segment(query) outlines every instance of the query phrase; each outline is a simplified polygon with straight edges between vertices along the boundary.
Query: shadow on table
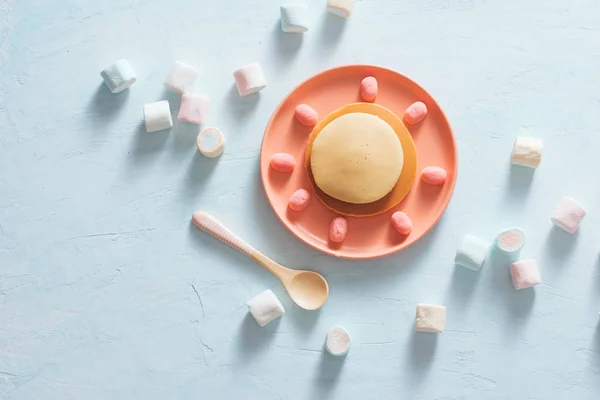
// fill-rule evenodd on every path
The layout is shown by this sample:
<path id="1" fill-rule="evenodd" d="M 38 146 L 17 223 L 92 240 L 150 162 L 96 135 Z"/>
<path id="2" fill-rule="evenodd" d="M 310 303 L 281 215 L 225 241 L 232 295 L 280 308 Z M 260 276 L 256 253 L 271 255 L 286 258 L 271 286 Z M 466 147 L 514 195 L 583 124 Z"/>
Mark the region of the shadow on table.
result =
<path id="1" fill-rule="evenodd" d="M 260 101 L 261 94 L 259 92 L 245 96 L 240 96 L 237 89 L 236 85 L 232 84 L 227 94 L 226 101 L 226 109 L 234 120 L 236 123 L 244 122 L 255 113 Z"/>
<path id="2" fill-rule="evenodd" d="M 287 67 L 297 57 L 303 41 L 304 34 L 300 33 L 287 33 L 282 31 L 279 19 L 274 25 L 273 31 L 274 40 L 275 44 L 274 49 L 270 54 L 276 65 L 276 70 Z"/>
<path id="3" fill-rule="evenodd" d="M 238 338 L 236 352 L 236 358 L 240 364 L 246 364 L 251 361 L 257 356 L 268 348 L 276 333 L 281 318 L 279 318 L 266 325 L 265 327 L 261 327 L 254 319 L 250 313 L 247 313 L 238 330 Z"/>
<path id="4" fill-rule="evenodd" d="M 533 179 L 535 173 L 535 169 L 511 164 L 507 182 L 505 196 L 512 201 L 517 200 L 524 200 L 530 192 Z"/>
<path id="5" fill-rule="evenodd" d="M 411 382 L 414 382 L 418 386 L 426 379 L 434 362 L 439 334 L 426 332 L 416 332 L 411 324 L 412 333 L 411 334 L 410 349 L 407 354 L 408 358 L 406 361 L 408 371 L 410 371 L 411 377 Z"/>
<path id="6" fill-rule="evenodd" d="M 321 20 L 319 24 L 320 28 L 317 49 L 318 53 L 322 55 L 328 55 L 332 48 L 338 45 L 345 28 L 348 19 L 336 16 L 331 13 L 324 11 Z"/>
<path id="7" fill-rule="evenodd" d="M 90 111 L 87 114 L 93 123 L 91 128 L 95 131 L 106 131 L 105 128 L 113 123 L 116 117 L 124 110 L 124 106 L 128 99 L 130 94 L 128 89 L 120 93 L 116 94 L 111 93 L 107 86 L 102 82 L 98 87 L 91 100 L 88 107 Z"/>
<path id="8" fill-rule="evenodd" d="M 339 378 L 347 356 L 333 356 L 328 353 L 324 347 L 323 347 L 318 368 L 314 376 L 314 384 L 313 389 L 315 393 L 311 398 L 318 399 L 328 398 L 332 390 L 336 387 L 339 382 Z"/>

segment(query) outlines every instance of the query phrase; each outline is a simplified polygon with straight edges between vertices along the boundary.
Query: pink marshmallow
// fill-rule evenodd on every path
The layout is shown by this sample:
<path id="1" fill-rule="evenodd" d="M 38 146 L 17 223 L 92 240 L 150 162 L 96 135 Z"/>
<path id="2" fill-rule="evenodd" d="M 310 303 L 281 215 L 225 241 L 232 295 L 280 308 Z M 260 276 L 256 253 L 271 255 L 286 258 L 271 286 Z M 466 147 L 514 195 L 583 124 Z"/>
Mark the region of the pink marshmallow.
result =
<path id="1" fill-rule="evenodd" d="M 573 234 L 578 228 L 583 219 L 586 215 L 586 210 L 578 203 L 573 198 L 565 197 L 560 202 L 553 214 L 551 218 L 552 222 L 557 226 L 567 232 Z"/>
<path id="2" fill-rule="evenodd" d="M 293 193 L 289 200 L 288 205 L 291 210 L 296 211 L 303 211 L 308 206 L 311 199 L 311 195 L 307 190 L 303 189 L 299 189 Z"/>
<path id="3" fill-rule="evenodd" d="M 366 102 L 374 102 L 378 94 L 378 83 L 375 77 L 370 76 L 363 79 L 360 86 L 360 90 L 361 98 Z"/>
<path id="4" fill-rule="evenodd" d="M 412 230 L 413 225 L 411 219 L 403 212 L 399 211 L 392 214 L 391 221 L 392 225 L 397 232 L 402 235 L 409 235 Z"/>
<path id="5" fill-rule="evenodd" d="M 404 121 L 409 124 L 415 124 L 419 122 L 426 116 L 428 111 L 426 105 L 422 102 L 415 102 L 406 109 L 404 115 Z"/>
<path id="6" fill-rule="evenodd" d="M 234 77 L 237 89 L 240 96 L 246 96 L 258 92 L 266 87 L 267 83 L 262 69 L 258 63 L 254 63 L 245 66 L 239 69 L 234 72 Z"/>
<path id="7" fill-rule="evenodd" d="M 295 116 L 299 122 L 306 126 L 311 127 L 316 125 L 318 120 L 318 116 L 316 111 L 311 107 L 305 104 L 301 104 L 296 107 L 295 112 Z"/>
<path id="8" fill-rule="evenodd" d="M 532 259 L 525 260 L 522 260 L 515 262 L 510 265 L 510 272 L 514 288 L 518 290 L 529 288 L 541 283 L 541 275 L 536 260 Z"/>
<path id="9" fill-rule="evenodd" d="M 270 166 L 274 169 L 281 172 L 290 173 L 293 171 L 296 165 L 296 160 L 292 155 L 285 153 L 275 153 L 271 158 L 270 162 Z"/>
<path id="10" fill-rule="evenodd" d="M 421 173 L 421 177 L 423 181 L 431 185 L 443 185 L 447 178 L 447 173 L 445 169 L 437 166 L 428 166 L 423 169 Z"/>
<path id="11" fill-rule="evenodd" d="M 339 243 L 344 241 L 347 235 L 348 227 L 346 218 L 342 217 L 336 217 L 331 223 L 329 233 L 329 237 L 332 242 Z"/>
<path id="12" fill-rule="evenodd" d="M 203 124 L 209 111 L 209 98 L 195 94 L 182 94 L 181 103 L 178 115 L 178 119 L 193 124 Z"/>

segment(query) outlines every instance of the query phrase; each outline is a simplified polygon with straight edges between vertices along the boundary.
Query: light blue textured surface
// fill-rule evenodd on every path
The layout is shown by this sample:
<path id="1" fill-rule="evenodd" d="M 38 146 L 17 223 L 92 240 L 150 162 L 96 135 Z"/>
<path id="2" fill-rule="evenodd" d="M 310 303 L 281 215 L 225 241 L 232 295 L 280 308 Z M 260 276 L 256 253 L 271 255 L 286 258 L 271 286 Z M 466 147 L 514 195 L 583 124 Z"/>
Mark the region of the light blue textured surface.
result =
<path id="1" fill-rule="evenodd" d="M 600 187 L 598 183 L 600 136 L 600 1 L 478 0 L 362 0 L 346 24 L 324 13 L 325 0 L 311 0 L 316 23 L 304 37 L 280 34 L 279 2 L 238 0 L 0 0 L 0 398 L 9 400 L 192 399 L 581 399 L 598 399 L 600 391 L 600 335 L 597 324 L 600 307 Z M 259 183 L 258 156 L 262 132 L 275 105 L 299 82 L 322 69 L 346 63 L 371 63 L 393 68 L 412 77 L 434 95 L 446 111 L 457 135 L 460 164 L 458 184 L 451 205 L 436 228 L 419 243 L 400 254 L 369 262 L 347 262 L 314 252 L 290 235 L 272 214 Z M 226 152 L 219 160 L 204 159 L 195 150 L 196 128 L 177 123 L 171 131 L 146 134 L 141 120 L 143 104 L 167 98 L 176 111 L 178 97 L 165 92 L 161 84 L 172 61 L 186 61 L 203 71 L 196 89 L 212 98 L 213 113 L 208 124 L 218 126 L 229 137 Z M 239 235 L 286 266 L 315 269 L 327 275 L 332 295 L 321 312 L 304 312 L 293 306 L 277 280 L 264 270 L 190 226 L 190 215 L 197 209 L 208 210 Z M 466 232 L 491 240 L 500 228 L 521 225 L 528 235 L 522 255 L 539 259 L 544 283 L 533 290 L 513 291 L 506 265 L 493 258 L 477 273 L 453 267 L 454 250 Z M 530 130 L 546 142 L 545 158 L 537 172 L 509 168 L 509 158 L 514 137 Z M 288 311 L 279 321 L 261 329 L 246 313 L 245 301 L 267 288 L 273 288 Z M 550 214 L 562 196 L 573 196 L 590 212 L 575 236 L 551 229 Z M 232 83 L 232 70 L 256 60 L 262 64 L 270 85 L 257 97 L 240 99 Z M 448 309 L 446 331 L 439 335 L 413 334 L 413 319 L 417 302 L 444 304 Z M 98 72 L 123 56 L 131 62 L 140 80 L 127 92 L 113 96 L 103 84 Z M 322 352 L 326 331 L 337 323 L 349 329 L 354 345 L 343 361 Z"/>

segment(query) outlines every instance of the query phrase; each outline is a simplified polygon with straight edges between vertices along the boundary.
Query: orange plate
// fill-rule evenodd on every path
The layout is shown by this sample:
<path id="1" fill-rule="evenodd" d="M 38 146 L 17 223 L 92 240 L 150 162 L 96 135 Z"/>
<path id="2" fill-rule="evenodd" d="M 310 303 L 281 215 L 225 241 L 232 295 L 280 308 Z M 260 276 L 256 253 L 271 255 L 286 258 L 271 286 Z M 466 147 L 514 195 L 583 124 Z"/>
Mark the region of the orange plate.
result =
<path id="1" fill-rule="evenodd" d="M 417 155 L 414 141 L 401 119 L 389 110 L 377 104 L 369 103 L 353 103 L 332 112 L 313 129 L 308 141 L 304 163 L 313 191 L 321 202 L 330 209 L 340 214 L 350 216 L 373 216 L 386 211 L 396 206 L 409 192 L 413 184 L 417 170 Z M 312 145 L 324 127 L 334 120 L 347 113 L 365 113 L 377 116 L 390 125 L 398 137 L 403 150 L 404 160 L 401 175 L 391 192 L 378 201 L 366 204 L 352 204 L 333 198 L 321 190 L 315 183 L 310 164 Z"/>
<path id="2" fill-rule="evenodd" d="M 452 130 L 441 108 L 427 92 L 414 82 L 401 74 L 381 67 L 361 65 L 349 65 L 328 70 L 311 77 L 291 92 L 275 110 L 266 128 L 261 150 L 260 165 L 261 177 L 267 198 L 278 217 L 287 228 L 302 241 L 320 251 L 339 257 L 351 259 L 370 259 L 390 254 L 406 248 L 421 238 L 435 225 L 450 201 L 457 177 L 457 157 L 456 146 Z M 375 103 L 387 108 L 400 117 L 408 106 L 416 101 L 423 101 L 429 109 L 428 116 L 418 124 L 408 126 L 416 145 L 418 157 L 418 174 L 425 166 L 436 165 L 445 168 L 449 174 L 446 183 L 440 187 L 428 186 L 420 178 L 416 179 L 412 189 L 400 204 L 387 212 L 371 217 L 348 217 L 348 236 L 342 244 L 334 244 L 328 240 L 329 223 L 337 215 L 314 197 L 309 206 L 303 212 L 295 212 L 288 209 L 288 200 L 292 193 L 300 188 L 306 188 L 314 195 L 308 176 L 302 165 L 309 136 L 312 129 L 301 125 L 294 117 L 294 108 L 303 102 L 313 107 L 322 118 L 344 105 L 361 101 L 359 93 L 360 81 L 367 76 L 374 76 L 379 82 L 379 94 Z M 292 174 L 283 174 L 269 168 L 270 157 L 277 152 L 290 153 L 296 158 L 298 165 Z M 399 235 L 390 225 L 391 214 L 398 210 L 406 212 L 413 220 L 413 231 L 407 236 Z"/>

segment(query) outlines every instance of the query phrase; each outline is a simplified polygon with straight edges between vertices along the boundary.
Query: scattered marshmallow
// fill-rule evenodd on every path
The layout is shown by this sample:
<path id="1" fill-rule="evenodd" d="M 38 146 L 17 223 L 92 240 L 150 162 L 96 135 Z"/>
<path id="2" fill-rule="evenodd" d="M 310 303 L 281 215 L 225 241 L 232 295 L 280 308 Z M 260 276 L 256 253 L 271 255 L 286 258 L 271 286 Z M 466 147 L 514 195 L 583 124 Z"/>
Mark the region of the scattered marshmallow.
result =
<path id="1" fill-rule="evenodd" d="M 164 100 L 157 102 L 146 104 L 143 109 L 146 131 L 151 132 L 159 131 L 171 128 L 173 123 L 168 100 Z"/>
<path id="2" fill-rule="evenodd" d="M 351 338 L 349 333 L 342 327 L 336 326 L 327 333 L 325 346 L 328 353 L 334 356 L 341 356 L 345 355 L 349 351 L 351 344 Z"/>
<path id="3" fill-rule="evenodd" d="M 348 228 L 348 224 L 346 218 L 342 217 L 336 217 L 331 223 L 329 233 L 329 237 L 332 242 L 339 243 L 344 241 L 347 235 Z"/>
<path id="4" fill-rule="evenodd" d="M 329 12 L 340 17 L 344 18 L 348 18 L 351 14 L 354 6 L 355 0 L 328 0 L 327 4 Z"/>
<path id="5" fill-rule="evenodd" d="M 537 262 L 535 259 L 531 259 L 514 262 L 510 266 L 510 272 L 514 288 L 518 290 L 529 288 L 541 283 L 541 277 Z"/>
<path id="6" fill-rule="evenodd" d="M 422 102 L 415 102 L 406 109 L 403 118 L 406 123 L 411 124 L 415 124 L 421 121 L 426 116 L 428 111 L 426 105 Z"/>
<path id="7" fill-rule="evenodd" d="M 305 104 L 301 104 L 296 107 L 294 115 L 299 122 L 306 126 L 311 127 L 316 125 L 318 120 L 318 115 L 316 111 L 311 107 Z"/>
<path id="8" fill-rule="evenodd" d="M 445 328 L 446 312 L 446 307 L 438 305 L 423 304 L 419 304 L 416 309 L 415 330 L 421 332 L 434 332 L 438 333 L 443 332 Z"/>
<path id="9" fill-rule="evenodd" d="M 421 173 L 421 177 L 423 181 L 431 185 L 443 185 L 447 178 L 447 173 L 445 169 L 441 167 L 435 166 L 428 166 L 423 169 Z"/>
<path id="10" fill-rule="evenodd" d="M 310 17 L 308 5 L 304 4 L 297 4 L 295 5 L 284 5 L 280 7 L 281 25 L 283 32 L 290 33 L 303 33 L 309 30 Z"/>
<path id="11" fill-rule="evenodd" d="M 399 211 L 394 213 L 393 212 L 391 219 L 391 223 L 395 230 L 402 235 L 409 235 L 412 230 L 413 225 L 411 219 L 403 212 Z"/>
<path id="12" fill-rule="evenodd" d="M 360 92 L 362 100 L 366 102 L 374 102 L 378 94 L 378 82 L 375 77 L 370 76 L 363 79 L 360 86 Z"/>
<path id="13" fill-rule="evenodd" d="M 285 309 L 275 294 L 270 290 L 266 290 L 247 302 L 248 309 L 258 324 L 263 327 L 272 321 L 285 313 Z"/>
<path id="14" fill-rule="evenodd" d="M 280 172 L 291 173 L 294 169 L 296 165 L 296 160 L 292 155 L 285 153 L 275 153 L 271 158 L 270 162 L 270 166 L 274 169 Z"/>
<path id="15" fill-rule="evenodd" d="M 201 153 L 207 157 L 212 158 L 220 156 L 224 151 L 225 146 L 226 142 L 225 136 L 221 133 L 219 129 L 213 127 L 209 127 L 201 131 L 197 137 L 196 141 L 198 149 Z"/>
<path id="16" fill-rule="evenodd" d="M 258 63 L 254 63 L 245 66 L 239 69 L 234 72 L 234 77 L 238 91 L 240 96 L 246 96 L 258 92 L 266 87 L 266 81 L 262 69 Z"/>
<path id="17" fill-rule="evenodd" d="M 490 248 L 488 243 L 478 238 L 471 235 L 466 235 L 463 239 L 455 257 L 455 263 L 471 270 L 478 271 L 484 263 Z"/>
<path id="18" fill-rule="evenodd" d="M 165 87 L 169 90 L 179 94 L 187 93 L 192 89 L 199 74 L 197 70 L 186 64 L 177 61 L 171 68 L 166 77 L 164 83 Z"/>
<path id="19" fill-rule="evenodd" d="M 293 193 L 289 200 L 288 205 L 291 210 L 296 211 L 302 211 L 307 208 L 309 204 L 311 199 L 311 195 L 307 190 L 303 189 L 299 189 Z"/>
<path id="20" fill-rule="evenodd" d="M 506 229 L 499 233 L 494 242 L 495 248 L 506 254 L 518 254 L 525 245 L 525 232 L 519 228 L 510 228 Z"/>
<path id="21" fill-rule="evenodd" d="M 531 168 L 536 168 L 540 165 L 544 148 L 543 142 L 541 140 L 530 137 L 518 137 L 514 142 L 512 154 L 511 156 L 512 164 L 523 166 Z"/>
<path id="22" fill-rule="evenodd" d="M 134 70 L 126 59 L 122 59 L 117 61 L 102 71 L 101 75 L 109 89 L 113 93 L 119 93 L 127 89 L 137 81 L 137 78 Z"/>
<path id="23" fill-rule="evenodd" d="M 578 228 L 587 213 L 585 209 L 575 200 L 568 197 L 566 197 L 561 200 L 551 218 L 552 222 L 557 226 L 567 232 L 573 234 Z"/>
<path id="24" fill-rule="evenodd" d="M 207 97 L 195 94 L 183 94 L 181 100 L 181 104 L 178 116 L 178 119 L 193 124 L 203 124 L 209 111 L 209 100 Z"/>

